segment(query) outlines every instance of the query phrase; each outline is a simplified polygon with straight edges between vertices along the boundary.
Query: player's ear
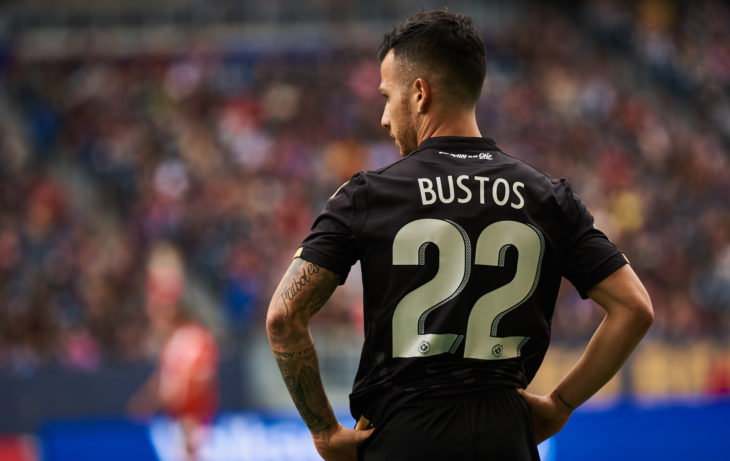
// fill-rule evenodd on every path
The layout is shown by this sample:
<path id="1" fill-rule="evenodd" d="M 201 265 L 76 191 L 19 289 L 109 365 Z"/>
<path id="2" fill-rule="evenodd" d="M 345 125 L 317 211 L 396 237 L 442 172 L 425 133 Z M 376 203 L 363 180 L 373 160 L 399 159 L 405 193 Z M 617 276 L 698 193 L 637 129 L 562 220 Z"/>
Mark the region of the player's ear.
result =
<path id="1" fill-rule="evenodd" d="M 415 100 L 417 112 L 420 113 L 424 113 L 427 111 L 430 104 L 432 95 L 430 86 L 426 80 L 422 78 L 417 78 L 413 84 L 413 96 Z"/>

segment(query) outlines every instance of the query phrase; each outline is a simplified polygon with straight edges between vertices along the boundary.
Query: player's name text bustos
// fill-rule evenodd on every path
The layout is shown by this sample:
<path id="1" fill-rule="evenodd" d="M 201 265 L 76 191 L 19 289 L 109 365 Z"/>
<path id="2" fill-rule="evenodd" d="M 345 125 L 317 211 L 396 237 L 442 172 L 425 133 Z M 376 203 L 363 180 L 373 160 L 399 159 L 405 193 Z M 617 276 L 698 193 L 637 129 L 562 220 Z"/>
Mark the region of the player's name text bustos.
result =
<path id="1" fill-rule="evenodd" d="M 460 175 L 456 177 L 449 175 L 445 177 L 425 178 L 417 178 L 421 201 L 424 206 L 432 205 L 438 202 L 446 204 L 454 203 L 465 204 L 478 199 L 481 205 L 494 204 L 501 206 L 509 206 L 515 209 L 520 209 L 524 207 L 525 201 L 522 191 L 525 187 L 524 183 L 518 181 L 511 183 L 503 178 L 493 178 L 481 176 Z"/>

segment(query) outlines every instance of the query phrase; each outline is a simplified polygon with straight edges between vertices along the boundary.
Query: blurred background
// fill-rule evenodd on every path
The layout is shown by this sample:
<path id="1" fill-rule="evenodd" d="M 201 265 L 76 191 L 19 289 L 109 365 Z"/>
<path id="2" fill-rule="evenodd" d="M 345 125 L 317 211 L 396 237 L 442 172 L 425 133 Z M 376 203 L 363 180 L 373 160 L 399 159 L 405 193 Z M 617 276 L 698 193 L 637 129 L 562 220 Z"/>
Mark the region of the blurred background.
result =
<path id="1" fill-rule="evenodd" d="M 130 401 L 155 371 L 174 311 L 183 311 L 215 336 L 219 355 L 219 409 L 211 441 L 201 459 L 315 459 L 304 425 L 299 423 L 270 353 L 263 326 L 268 300 L 293 254 L 328 197 L 357 170 L 377 168 L 398 159 L 397 149 L 379 124 L 382 107 L 376 49 L 386 31 L 420 8 L 443 8 L 471 15 L 486 41 L 488 70 L 478 113 L 481 130 L 504 150 L 553 175 L 569 178 L 601 228 L 622 248 L 647 286 L 657 315 L 646 340 L 617 376 L 542 452 L 543 459 L 563 460 L 622 456 L 626 459 L 726 459 L 730 382 L 730 8 L 724 1 L 592 0 L 581 2 L 498 1 L 272 0 L 7 0 L 0 3 L 0 458 L 4 460 L 121 459 L 178 459 L 176 426 L 158 412 L 144 418 L 130 411 Z M 360 279 L 357 268 L 312 322 L 326 386 L 338 411 L 347 419 L 347 396 L 355 373 L 362 334 Z M 531 389 L 547 392 L 577 358 L 602 316 L 602 311 L 566 285 L 559 296 L 549 354 Z"/>

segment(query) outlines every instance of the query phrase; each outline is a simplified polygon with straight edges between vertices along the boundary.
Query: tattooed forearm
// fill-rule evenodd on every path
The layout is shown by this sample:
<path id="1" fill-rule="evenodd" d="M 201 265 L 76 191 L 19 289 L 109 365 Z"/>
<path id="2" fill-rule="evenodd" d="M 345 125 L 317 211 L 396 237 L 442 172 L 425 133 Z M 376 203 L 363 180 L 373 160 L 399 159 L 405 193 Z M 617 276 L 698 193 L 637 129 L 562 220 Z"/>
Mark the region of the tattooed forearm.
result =
<path id="1" fill-rule="evenodd" d="M 336 421 L 330 405 L 325 395 L 318 368 L 315 349 L 313 345 L 301 351 L 289 352 L 274 351 L 277 363 L 285 383 L 295 405 L 302 418 L 312 433 L 319 433 L 329 430 Z"/>
<path id="2" fill-rule="evenodd" d="M 320 271 L 320 267 L 317 264 L 307 263 L 306 267 L 302 267 L 302 264 L 297 265 L 293 264 L 285 277 L 288 285 L 282 287 L 279 293 L 281 300 L 281 302 L 287 310 L 288 314 L 288 303 L 292 301 L 302 290 L 310 284 L 312 280 L 312 276 Z"/>
<path id="3" fill-rule="evenodd" d="M 310 316 L 318 312 L 330 297 L 336 288 L 339 280 L 335 274 L 331 273 L 327 275 L 323 276 L 320 284 L 313 288 L 310 296 L 305 306 Z"/>
<path id="4" fill-rule="evenodd" d="M 291 304 L 300 301 L 310 316 L 317 312 L 329 298 L 336 287 L 339 280 L 337 275 L 320 267 L 316 264 L 299 259 L 290 266 L 289 270 L 282 280 L 275 296 L 277 299 L 276 304 L 284 308 L 288 317 Z"/>
<path id="5" fill-rule="evenodd" d="M 267 316 L 267 332 L 277 364 L 290 395 L 303 420 L 314 434 L 326 432 L 335 426 L 337 422 L 322 385 L 316 353 L 308 326 L 309 318 L 322 307 L 335 289 L 339 281 L 338 275 L 309 261 L 297 258 L 292 263 L 287 273 L 281 281 L 272 299 Z"/>
<path id="6" fill-rule="evenodd" d="M 284 352 L 277 351 L 273 351 L 274 355 L 277 360 L 277 363 L 285 363 L 289 360 L 302 357 L 312 355 L 315 351 L 314 345 L 301 351 L 297 351 L 291 352 L 288 351 Z"/>

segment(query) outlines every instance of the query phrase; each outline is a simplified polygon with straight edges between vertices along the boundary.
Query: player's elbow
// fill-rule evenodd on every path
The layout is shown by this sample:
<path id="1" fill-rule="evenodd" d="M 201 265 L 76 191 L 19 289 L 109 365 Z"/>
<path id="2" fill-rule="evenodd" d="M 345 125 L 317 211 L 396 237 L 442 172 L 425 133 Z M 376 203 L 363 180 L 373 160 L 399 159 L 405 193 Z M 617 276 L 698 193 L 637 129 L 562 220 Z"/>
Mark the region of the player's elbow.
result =
<path id="1" fill-rule="evenodd" d="M 267 334 L 270 340 L 286 340 L 307 330 L 308 326 L 308 317 L 304 315 L 304 311 L 296 305 L 288 305 L 276 302 L 272 302 L 267 312 L 266 321 L 266 328 Z"/>
<path id="2" fill-rule="evenodd" d="M 651 300 L 648 294 L 644 291 L 641 295 L 634 298 L 629 306 L 629 310 L 633 318 L 633 323 L 638 330 L 644 333 L 650 328 L 654 320 L 654 312 Z"/>
<path id="3" fill-rule="evenodd" d="M 270 306 L 267 313 L 266 322 L 266 332 L 270 340 L 287 337 L 291 329 L 291 323 L 286 311 L 279 309 L 274 306 Z"/>
<path id="4" fill-rule="evenodd" d="M 266 314 L 266 334 L 270 339 L 275 338 L 280 338 L 287 335 L 285 334 L 289 328 L 287 324 L 287 319 L 284 313 L 270 307 L 268 312 Z"/>
<path id="5" fill-rule="evenodd" d="M 654 312 L 653 307 L 650 300 L 644 307 L 641 315 L 643 324 L 647 330 L 653 324 L 654 318 Z"/>

